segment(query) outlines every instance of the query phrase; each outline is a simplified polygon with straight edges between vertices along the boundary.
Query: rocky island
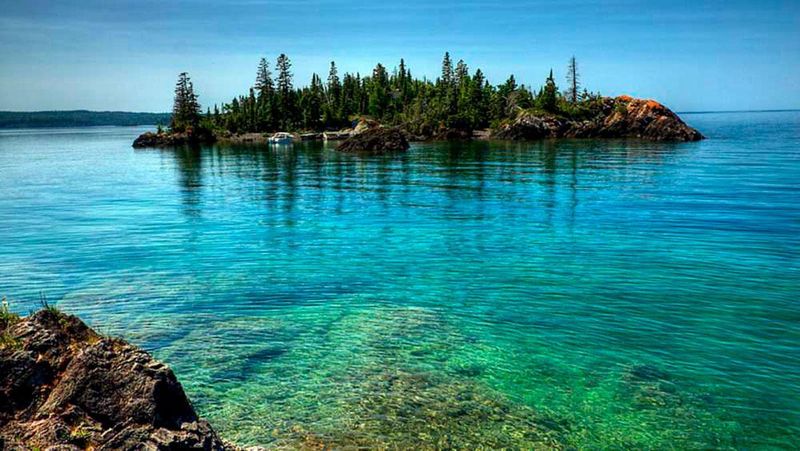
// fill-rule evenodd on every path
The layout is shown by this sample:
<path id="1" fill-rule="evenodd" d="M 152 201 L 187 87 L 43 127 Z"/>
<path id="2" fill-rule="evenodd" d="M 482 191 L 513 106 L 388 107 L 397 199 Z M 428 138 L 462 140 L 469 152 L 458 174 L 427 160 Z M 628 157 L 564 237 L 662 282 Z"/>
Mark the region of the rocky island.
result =
<path id="1" fill-rule="evenodd" d="M 90 449 L 113 450 L 128 449 L 177 450 L 233 450 L 237 448 L 222 441 L 207 422 L 199 418 L 172 371 L 164 364 L 155 360 L 147 353 L 121 340 L 102 336 L 91 329 L 75 316 L 64 314 L 50 306 L 26 318 L 20 318 L 4 309 L 0 318 L 0 449 L 56 449 L 64 451 Z"/>
<path id="2" fill-rule="evenodd" d="M 308 87 L 294 89 L 289 58 L 282 53 L 276 61 L 278 75 L 274 81 L 267 61 L 263 57 L 258 67 L 255 83 L 247 95 L 242 95 L 221 106 L 215 105 L 203 114 L 191 81 L 186 73 L 179 74 L 169 131 L 149 132 L 138 137 L 132 145 L 137 148 L 212 143 L 217 141 L 266 143 L 268 134 L 280 131 L 294 132 L 298 139 L 320 139 L 323 131 L 335 131 L 336 136 L 350 136 L 337 149 L 342 151 L 376 153 L 405 150 L 408 141 L 471 139 L 477 135 L 484 139 L 529 140 L 552 138 L 628 138 L 661 141 L 694 141 L 703 139 L 702 134 L 686 124 L 668 108 L 655 100 L 636 99 L 629 96 L 607 97 L 581 88 L 576 59 L 571 59 L 567 71 L 567 88 L 563 91 L 557 86 L 552 70 L 539 90 L 518 84 L 513 74 L 502 84 L 496 86 L 489 83 L 479 68 L 472 73 L 463 60 L 454 63 L 447 52 L 442 63 L 442 75 L 434 81 L 413 78 L 403 59 L 391 73 L 380 63 L 369 76 L 345 73 L 340 79 L 335 62 L 331 64 L 326 84 L 315 73 Z M 359 128 L 366 121 L 379 126 L 380 131 L 370 130 L 364 136 Z"/>

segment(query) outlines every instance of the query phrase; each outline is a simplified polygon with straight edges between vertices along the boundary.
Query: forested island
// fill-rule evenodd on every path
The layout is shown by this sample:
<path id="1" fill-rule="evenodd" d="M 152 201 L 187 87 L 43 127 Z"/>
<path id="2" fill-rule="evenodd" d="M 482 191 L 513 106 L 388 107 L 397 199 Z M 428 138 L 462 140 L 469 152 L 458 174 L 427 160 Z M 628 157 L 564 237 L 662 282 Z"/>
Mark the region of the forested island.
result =
<path id="1" fill-rule="evenodd" d="M 23 128 L 81 127 L 90 126 L 127 126 L 169 124 L 171 119 L 171 113 L 147 113 L 112 111 L 101 111 L 73 110 L 71 111 L 42 111 L 28 112 L 0 111 L 0 129 Z"/>
<path id="2" fill-rule="evenodd" d="M 658 140 L 694 141 L 704 138 L 667 108 L 655 101 L 636 99 L 626 96 L 606 97 L 582 88 L 576 58 L 571 58 L 567 68 L 566 89 L 560 89 L 552 70 L 538 89 L 518 83 L 513 74 L 502 84 L 492 85 L 480 69 L 472 71 L 462 59 L 455 63 L 448 52 L 444 54 L 440 76 L 434 80 L 415 78 L 403 59 L 391 72 L 380 62 L 369 75 L 345 73 L 341 77 L 335 62 L 331 62 L 326 82 L 315 72 L 307 86 L 295 88 L 290 59 L 283 53 L 276 60 L 274 78 L 267 59 L 262 58 L 258 66 L 254 84 L 247 93 L 234 98 L 228 103 L 208 107 L 203 111 L 188 73 L 180 73 L 175 90 L 175 100 L 169 130 L 142 135 L 134 144 L 135 148 L 201 142 L 282 131 L 310 134 L 338 130 L 349 136 L 359 134 L 359 129 L 393 128 L 411 140 L 436 140 L 469 139 L 476 135 L 501 139 L 581 138 L 619 138 L 628 137 Z"/>

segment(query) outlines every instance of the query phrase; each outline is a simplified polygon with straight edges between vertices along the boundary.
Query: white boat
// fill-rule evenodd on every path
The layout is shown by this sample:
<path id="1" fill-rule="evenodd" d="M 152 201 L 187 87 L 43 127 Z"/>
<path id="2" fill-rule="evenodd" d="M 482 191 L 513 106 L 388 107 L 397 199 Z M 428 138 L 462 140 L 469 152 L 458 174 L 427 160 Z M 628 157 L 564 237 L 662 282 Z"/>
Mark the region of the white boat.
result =
<path id="1" fill-rule="evenodd" d="M 293 141 L 293 137 L 290 133 L 284 132 L 278 132 L 268 138 L 268 143 L 273 144 L 291 144 Z"/>

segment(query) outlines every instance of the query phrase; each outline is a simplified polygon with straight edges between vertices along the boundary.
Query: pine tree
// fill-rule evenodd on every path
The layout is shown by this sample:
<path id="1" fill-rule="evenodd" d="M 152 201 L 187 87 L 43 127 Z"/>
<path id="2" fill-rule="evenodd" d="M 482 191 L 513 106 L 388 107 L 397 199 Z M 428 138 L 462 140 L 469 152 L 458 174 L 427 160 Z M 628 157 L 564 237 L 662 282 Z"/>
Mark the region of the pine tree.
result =
<path id="1" fill-rule="evenodd" d="M 442 64 L 442 68 L 441 83 L 446 87 L 452 86 L 453 82 L 453 68 L 452 63 L 449 52 L 446 52 L 444 56 Z"/>
<path id="2" fill-rule="evenodd" d="M 199 124 L 201 109 L 194 91 L 192 83 L 187 72 L 182 72 L 179 76 L 178 81 L 176 84 L 172 118 L 170 128 L 174 131 L 183 131 L 188 127 L 195 127 Z"/>
<path id="3" fill-rule="evenodd" d="M 569 62 L 567 72 L 567 78 L 568 88 L 565 95 L 568 101 L 574 105 L 578 102 L 580 94 L 579 95 L 580 89 L 579 75 L 575 56 L 573 56 Z"/>
<path id="4" fill-rule="evenodd" d="M 279 94 L 284 95 L 292 91 L 293 87 L 292 80 L 293 76 L 291 72 L 291 63 L 288 57 L 284 54 L 280 54 L 277 60 L 278 76 L 277 86 Z"/>
<path id="5" fill-rule="evenodd" d="M 405 104 L 408 99 L 410 93 L 409 92 L 410 77 L 407 73 L 407 69 L 405 64 L 404 59 L 401 58 L 399 66 L 398 81 L 398 88 L 400 95 L 400 100 L 401 104 Z"/>
<path id="6" fill-rule="evenodd" d="M 259 97 L 268 97 L 273 93 L 274 85 L 269 68 L 269 64 L 265 58 L 261 58 L 257 71 L 255 87 L 259 94 Z"/>
<path id="7" fill-rule="evenodd" d="M 330 69 L 328 77 L 327 86 L 328 101 L 332 105 L 337 105 L 340 100 L 341 92 L 341 83 L 338 75 L 338 71 L 334 61 L 331 61 Z"/>
<path id="8" fill-rule="evenodd" d="M 291 63 L 288 57 L 284 54 L 280 54 L 277 60 L 278 77 L 277 80 L 277 111 L 279 116 L 278 120 L 281 128 L 287 129 L 291 128 L 298 113 L 295 108 L 291 68 Z"/>
<path id="9" fill-rule="evenodd" d="M 459 60 L 456 66 L 455 73 L 455 82 L 460 88 L 465 82 L 469 74 L 468 66 L 466 64 L 463 60 Z"/>
<path id="10" fill-rule="evenodd" d="M 338 126 L 341 121 L 341 113 L 343 108 L 342 95 L 342 84 L 338 75 L 338 71 L 335 62 L 331 61 L 327 84 L 325 91 L 325 97 L 324 116 L 323 121 L 327 124 Z"/>
<path id="11" fill-rule="evenodd" d="M 370 115 L 379 120 L 383 118 L 388 112 L 390 98 L 389 91 L 389 81 L 387 72 L 384 66 L 380 63 L 375 67 L 370 83 L 368 103 L 368 110 Z"/>
<path id="12" fill-rule="evenodd" d="M 552 69 L 551 70 L 545 84 L 538 97 L 537 102 L 540 108 L 548 112 L 555 113 L 558 111 L 558 89 L 555 82 Z"/>
<path id="13" fill-rule="evenodd" d="M 265 58 L 261 58 L 257 71 L 255 88 L 258 92 L 256 110 L 256 116 L 255 131 L 268 131 L 272 129 L 276 114 L 275 95 L 275 88 L 271 73 L 269 69 L 269 64 Z"/>

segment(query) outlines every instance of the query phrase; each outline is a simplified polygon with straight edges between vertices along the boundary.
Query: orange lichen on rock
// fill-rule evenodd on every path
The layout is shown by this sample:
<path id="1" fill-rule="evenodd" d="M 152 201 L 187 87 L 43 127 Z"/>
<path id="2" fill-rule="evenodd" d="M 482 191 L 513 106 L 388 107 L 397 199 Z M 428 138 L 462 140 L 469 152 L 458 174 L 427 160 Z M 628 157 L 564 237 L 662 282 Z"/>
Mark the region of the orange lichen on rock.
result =
<path id="1" fill-rule="evenodd" d="M 629 102 L 633 100 L 634 100 L 634 98 L 628 95 L 621 95 L 617 97 L 617 100 L 625 102 Z"/>
<path id="2" fill-rule="evenodd" d="M 663 105 L 656 101 L 652 100 L 647 100 L 645 106 L 651 109 L 662 109 L 666 108 Z"/>

